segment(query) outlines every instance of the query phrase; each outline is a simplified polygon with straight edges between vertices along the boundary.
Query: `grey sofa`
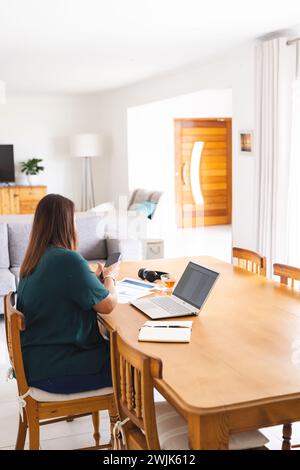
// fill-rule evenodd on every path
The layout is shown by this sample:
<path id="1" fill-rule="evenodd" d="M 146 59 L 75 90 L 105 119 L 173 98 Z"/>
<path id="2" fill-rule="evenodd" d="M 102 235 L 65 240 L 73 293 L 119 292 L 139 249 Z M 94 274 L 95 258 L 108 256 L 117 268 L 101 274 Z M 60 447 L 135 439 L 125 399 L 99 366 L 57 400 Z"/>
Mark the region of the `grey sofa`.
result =
<path id="1" fill-rule="evenodd" d="M 20 267 L 28 244 L 31 228 L 31 222 L 26 221 L 13 222 L 0 222 L 0 314 L 4 313 L 3 297 L 10 291 L 15 291 L 17 287 Z M 105 238 L 102 229 L 103 224 L 100 217 L 92 215 L 91 216 L 77 218 L 76 222 L 79 242 L 78 250 L 84 258 L 90 261 L 97 261 L 104 260 L 112 253 L 119 250 L 122 254 L 122 260 L 137 260 L 142 258 L 142 249 L 141 242 L 133 239 L 123 240 Z"/>

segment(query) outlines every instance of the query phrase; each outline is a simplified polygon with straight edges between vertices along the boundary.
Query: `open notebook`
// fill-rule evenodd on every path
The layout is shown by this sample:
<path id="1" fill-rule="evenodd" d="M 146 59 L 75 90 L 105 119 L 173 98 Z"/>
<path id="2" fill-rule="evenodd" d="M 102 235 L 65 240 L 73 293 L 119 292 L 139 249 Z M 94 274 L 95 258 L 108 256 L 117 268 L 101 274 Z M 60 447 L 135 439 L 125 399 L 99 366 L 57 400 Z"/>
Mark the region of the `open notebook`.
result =
<path id="1" fill-rule="evenodd" d="M 158 342 L 179 342 L 185 343 L 190 342 L 191 336 L 192 325 L 192 321 L 147 321 L 140 330 L 138 338 L 139 341 Z"/>

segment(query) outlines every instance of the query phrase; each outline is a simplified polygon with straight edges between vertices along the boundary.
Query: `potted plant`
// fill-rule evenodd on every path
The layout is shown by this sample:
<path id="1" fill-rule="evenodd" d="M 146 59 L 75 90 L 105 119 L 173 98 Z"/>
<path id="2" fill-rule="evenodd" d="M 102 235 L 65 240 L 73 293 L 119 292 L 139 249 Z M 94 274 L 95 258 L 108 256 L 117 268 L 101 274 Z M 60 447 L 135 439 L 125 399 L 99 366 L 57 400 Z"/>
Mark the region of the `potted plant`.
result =
<path id="1" fill-rule="evenodd" d="M 21 172 L 26 174 L 29 186 L 33 186 L 38 184 L 38 179 L 39 173 L 43 171 L 45 167 L 40 165 L 40 163 L 44 160 L 36 158 L 32 158 L 27 160 L 23 162 L 21 162 Z"/>

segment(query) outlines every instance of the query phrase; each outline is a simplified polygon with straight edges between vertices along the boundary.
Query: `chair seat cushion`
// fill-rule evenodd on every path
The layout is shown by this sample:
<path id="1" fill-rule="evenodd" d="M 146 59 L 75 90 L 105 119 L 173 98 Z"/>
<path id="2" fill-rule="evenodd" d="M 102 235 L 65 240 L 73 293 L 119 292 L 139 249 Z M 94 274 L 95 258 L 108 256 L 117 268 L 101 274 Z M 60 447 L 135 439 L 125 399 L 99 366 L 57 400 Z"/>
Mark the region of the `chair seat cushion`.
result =
<path id="1" fill-rule="evenodd" d="M 186 422 L 167 401 L 155 403 L 157 426 L 160 444 L 162 450 L 189 450 L 188 437 L 188 431 Z M 229 442 L 229 450 L 238 450 L 251 449 L 261 447 L 268 443 L 268 439 L 259 431 L 249 431 L 230 435 Z"/>
<path id="2" fill-rule="evenodd" d="M 0 269 L 0 296 L 3 296 L 7 294 L 11 291 L 15 291 L 16 287 L 15 280 L 15 276 L 8 270 L 10 269 Z"/>
<path id="3" fill-rule="evenodd" d="M 156 203 L 149 201 L 142 201 L 144 202 L 136 203 L 132 204 L 129 208 L 128 210 L 131 211 L 135 211 L 139 213 L 141 213 L 147 218 L 151 219 L 156 207 Z"/>
<path id="4" fill-rule="evenodd" d="M 81 399 L 114 394 L 113 393 L 113 387 L 106 387 L 99 389 L 80 393 L 70 394 L 56 394 L 50 393 L 34 387 L 30 387 L 29 395 L 35 400 L 39 402 L 49 402 L 68 401 Z"/>

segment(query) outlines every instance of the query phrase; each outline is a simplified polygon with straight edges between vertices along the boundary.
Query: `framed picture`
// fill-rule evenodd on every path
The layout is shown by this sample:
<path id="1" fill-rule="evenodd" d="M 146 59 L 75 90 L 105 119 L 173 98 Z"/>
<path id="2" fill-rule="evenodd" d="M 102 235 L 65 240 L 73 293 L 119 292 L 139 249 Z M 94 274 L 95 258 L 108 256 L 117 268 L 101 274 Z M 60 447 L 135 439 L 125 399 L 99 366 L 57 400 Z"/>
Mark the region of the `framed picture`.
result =
<path id="1" fill-rule="evenodd" d="M 247 131 L 249 130 L 245 131 L 240 131 L 239 134 L 239 139 L 240 153 L 243 154 L 248 155 L 252 155 L 253 153 L 253 131 Z"/>

